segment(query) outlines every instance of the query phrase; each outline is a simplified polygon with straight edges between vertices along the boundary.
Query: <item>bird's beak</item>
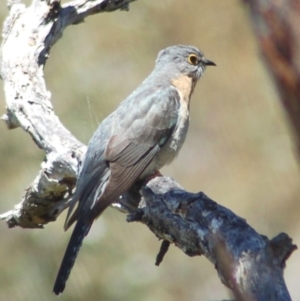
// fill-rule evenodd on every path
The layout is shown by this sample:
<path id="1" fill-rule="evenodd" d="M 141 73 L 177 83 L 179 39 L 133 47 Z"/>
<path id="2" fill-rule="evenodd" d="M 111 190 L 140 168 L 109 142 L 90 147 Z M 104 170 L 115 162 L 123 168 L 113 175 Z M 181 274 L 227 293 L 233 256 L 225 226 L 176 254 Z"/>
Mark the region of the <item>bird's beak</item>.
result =
<path id="1" fill-rule="evenodd" d="M 209 66 L 216 66 L 216 64 L 212 61 L 204 58 L 203 61 L 204 65 Z"/>

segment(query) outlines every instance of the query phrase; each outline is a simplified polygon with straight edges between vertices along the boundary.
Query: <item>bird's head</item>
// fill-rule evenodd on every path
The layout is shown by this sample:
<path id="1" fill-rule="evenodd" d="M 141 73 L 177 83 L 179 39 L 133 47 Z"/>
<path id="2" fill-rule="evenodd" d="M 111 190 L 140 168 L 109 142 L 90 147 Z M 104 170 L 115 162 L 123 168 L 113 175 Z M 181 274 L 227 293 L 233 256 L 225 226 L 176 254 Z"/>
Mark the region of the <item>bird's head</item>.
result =
<path id="1" fill-rule="evenodd" d="M 202 52 L 197 48 L 193 46 L 179 45 L 174 45 L 176 46 L 171 46 L 159 52 L 156 62 L 156 68 L 168 70 L 169 74 L 171 70 L 177 73 L 183 74 L 193 78 L 193 79 L 198 80 L 201 76 L 205 70 L 206 66 L 216 66 L 215 63 L 205 58 Z"/>

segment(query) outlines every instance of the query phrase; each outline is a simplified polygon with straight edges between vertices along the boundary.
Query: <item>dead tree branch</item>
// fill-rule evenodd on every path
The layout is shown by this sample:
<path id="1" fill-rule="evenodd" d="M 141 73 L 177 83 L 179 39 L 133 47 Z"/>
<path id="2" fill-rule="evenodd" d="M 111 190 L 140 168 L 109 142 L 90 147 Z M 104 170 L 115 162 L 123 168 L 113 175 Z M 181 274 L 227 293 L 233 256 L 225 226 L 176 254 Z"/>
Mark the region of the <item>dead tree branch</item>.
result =
<path id="1" fill-rule="evenodd" d="M 81 0 L 68 3 L 62 6 L 59 0 L 34 0 L 31 6 L 26 8 L 24 4 L 15 1 L 9 3 L 10 12 L 5 22 L 3 30 L 3 39 L 1 49 L 1 76 L 3 81 L 8 113 L 2 117 L 9 129 L 20 127 L 29 134 L 38 146 L 45 151 L 46 157 L 41 166 L 41 170 L 31 185 L 27 189 L 20 204 L 16 205 L 14 209 L 2 215 L 1 219 L 6 219 L 9 227 L 20 226 L 26 228 L 36 228 L 56 219 L 59 214 L 66 208 L 68 199 L 75 185 L 78 167 L 87 147 L 77 140 L 61 123 L 59 119 L 55 114 L 51 102 L 51 94 L 46 88 L 43 71 L 51 48 L 62 35 L 64 29 L 69 25 L 81 23 L 87 15 L 121 9 L 127 9 L 131 0 L 112 1 L 108 0 L 87 1 Z"/>
<path id="2" fill-rule="evenodd" d="M 119 9 L 128 9 L 129 2 L 134 0 L 113 1 L 107 0 L 87 1 L 74 1 L 61 6 L 60 0 L 34 0 L 29 8 L 16 1 L 9 2 L 10 13 L 4 24 L 1 52 L 1 76 L 3 80 L 8 113 L 2 117 L 9 129 L 20 127 L 29 134 L 38 146 L 45 151 L 46 157 L 36 178 L 27 190 L 20 203 L 12 210 L 0 216 L 5 219 L 10 227 L 38 228 L 55 219 L 66 207 L 75 185 L 78 168 L 86 150 L 86 146 L 79 142 L 60 122 L 53 110 L 50 93 L 46 90 L 43 69 L 51 48 L 60 37 L 66 26 L 79 23 L 87 16 L 92 14 Z M 159 177 L 152 180 L 141 188 L 142 198 L 138 209 L 131 205 L 140 200 L 139 188 L 121 197 L 122 205 L 121 209 L 129 212 L 128 221 L 138 221 L 147 225 L 156 236 L 164 241 L 157 259 L 157 265 L 161 262 L 171 242 L 182 249 L 188 256 L 203 255 L 214 264 L 223 283 L 232 290 L 237 300 L 254 300 L 267 301 L 291 300 L 283 278 L 285 262 L 296 247 L 286 234 L 281 234 L 271 240 L 259 234 L 242 219 L 229 210 L 217 204 L 202 193 L 192 194 L 185 191 L 169 178 Z"/>
<path id="3" fill-rule="evenodd" d="M 142 190 L 143 200 L 139 210 L 128 216 L 128 221 L 138 221 L 144 223 L 159 238 L 170 243 L 173 243 L 189 256 L 203 255 L 216 267 L 219 277 L 223 284 L 233 291 L 236 300 L 250 301 L 286 301 L 291 300 L 283 278 L 283 270 L 287 259 L 296 248 L 287 234 L 282 233 L 271 240 L 259 234 L 242 219 L 226 208 L 209 199 L 204 193 L 189 193 L 184 190 L 175 182 L 169 178 L 164 177 L 152 179 Z"/>

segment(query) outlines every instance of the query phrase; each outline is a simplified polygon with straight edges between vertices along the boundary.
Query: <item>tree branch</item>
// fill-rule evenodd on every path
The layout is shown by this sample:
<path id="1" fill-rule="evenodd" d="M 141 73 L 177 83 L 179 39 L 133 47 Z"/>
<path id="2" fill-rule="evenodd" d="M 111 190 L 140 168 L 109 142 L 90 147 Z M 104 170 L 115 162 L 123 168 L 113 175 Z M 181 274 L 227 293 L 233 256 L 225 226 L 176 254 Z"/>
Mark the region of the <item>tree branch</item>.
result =
<path id="1" fill-rule="evenodd" d="M 19 226 L 26 228 L 36 228 L 56 219 L 59 214 L 66 208 L 69 197 L 75 186 L 78 168 L 87 147 L 77 140 L 60 122 L 59 118 L 55 115 L 51 102 L 51 94 L 46 88 L 43 69 L 48 57 L 51 48 L 61 36 L 66 26 L 83 21 L 86 16 L 97 13 L 112 11 L 118 9 L 128 9 L 129 3 L 135 0 L 120 0 L 76 1 L 68 3 L 61 7 L 59 0 L 49 0 L 45 1 L 35 0 L 30 7 L 26 8 L 23 4 L 16 2 L 9 3 L 10 13 L 5 22 L 3 30 L 3 40 L 1 48 L 1 76 L 3 80 L 7 106 L 7 114 L 2 117 L 9 129 L 20 127 L 29 134 L 38 146 L 45 151 L 46 156 L 39 173 L 22 198 L 21 202 L 12 210 L 0 216 L 0 218 L 5 219 L 10 227 Z"/>
<path id="2" fill-rule="evenodd" d="M 55 219 L 66 207 L 75 185 L 78 168 L 87 147 L 77 140 L 60 122 L 53 110 L 50 93 L 46 89 L 43 70 L 51 48 L 60 37 L 66 26 L 82 22 L 87 15 L 119 9 L 128 9 L 128 4 L 134 0 L 73 1 L 61 7 L 59 0 L 36 1 L 28 8 L 16 1 L 9 2 L 10 13 L 4 24 L 1 52 L 1 75 L 3 80 L 7 106 L 7 114 L 2 117 L 9 129 L 20 127 L 28 133 L 39 147 L 45 151 L 46 157 L 36 178 L 27 190 L 20 203 L 12 210 L 0 216 L 7 221 L 9 227 L 38 228 Z M 138 221 L 147 225 L 152 232 L 164 242 L 157 258 L 157 265 L 161 262 L 172 242 L 190 256 L 204 255 L 214 264 L 223 283 L 232 290 L 237 300 L 266 300 L 270 301 L 291 300 L 283 278 L 285 262 L 296 247 L 286 234 L 281 234 L 271 240 L 259 234 L 242 219 L 229 210 L 217 204 L 202 193 L 194 194 L 185 191 L 171 179 L 158 176 L 142 187 L 136 186 L 121 198 L 121 203 L 114 206 L 121 210 L 129 212 L 128 221 Z M 140 201 L 140 188 L 143 197 L 137 210 L 135 205 Z"/>
<path id="3" fill-rule="evenodd" d="M 128 221 L 138 221 L 144 224 L 159 238 L 174 244 L 189 256 L 203 255 L 216 267 L 219 277 L 223 284 L 232 290 L 237 300 L 250 301 L 258 300 L 263 301 L 286 301 L 291 300 L 283 278 L 283 271 L 286 261 L 293 251 L 297 248 L 287 234 L 282 233 L 271 240 L 259 234 L 242 219 L 226 208 L 209 199 L 204 193 L 189 193 L 182 189 L 174 180 L 165 177 L 161 178 L 158 177 L 150 181 L 142 190 L 143 199 L 140 209 L 128 216 Z"/>

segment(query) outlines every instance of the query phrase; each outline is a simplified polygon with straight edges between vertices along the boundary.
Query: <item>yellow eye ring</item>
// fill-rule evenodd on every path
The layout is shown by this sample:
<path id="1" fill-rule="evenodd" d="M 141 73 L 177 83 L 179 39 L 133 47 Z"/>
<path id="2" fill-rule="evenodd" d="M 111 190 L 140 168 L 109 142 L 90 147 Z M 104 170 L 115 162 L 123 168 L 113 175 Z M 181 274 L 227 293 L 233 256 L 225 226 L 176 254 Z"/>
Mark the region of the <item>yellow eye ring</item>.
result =
<path id="1" fill-rule="evenodd" d="M 195 54 L 190 54 L 188 57 L 188 62 L 192 65 L 198 65 L 199 61 L 198 56 Z"/>

